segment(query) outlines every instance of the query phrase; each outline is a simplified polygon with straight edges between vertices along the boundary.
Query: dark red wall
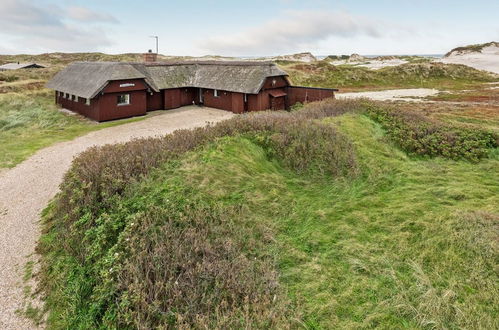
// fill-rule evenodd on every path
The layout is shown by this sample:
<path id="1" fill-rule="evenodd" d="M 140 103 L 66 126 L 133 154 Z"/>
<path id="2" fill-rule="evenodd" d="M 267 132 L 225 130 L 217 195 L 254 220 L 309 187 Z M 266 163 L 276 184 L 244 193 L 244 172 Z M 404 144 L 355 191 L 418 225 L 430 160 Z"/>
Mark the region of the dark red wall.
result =
<path id="1" fill-rule="evenodd" d="M 294 86 L 289 86 L 287 89 L 287 94 L 288 100 L 287 98 L 288 107 L 293 105 L 299 102 L 303 103 L 317 101 L 322 100 L 328 98 L 334 98 L 334 90 L 330 89 L 317 88 Z"/>
<path id="2" fill-rule="evenodd" d="M 161 92 L 158 93 L 154 92 L 149 92 L 148 91 L 146 100 L 147 104 L 147 111 L 158 110 L 159 110 L 164 108 L 163 103 L 163 93 Z"/>
<path id="3" fill-rule="evenodd" d="M 82 115 L 97 121 L 99 120 L 98 101 L 97 99 L 91 99 L 90 105 L 86 105 L 85 102 L 86 100 L 82 98 L 78 98 L 78 102 L 72 101 L 68 99 L 63 98 L 62 96 L 58 97 L 56 91 L 56 103 L 62 107 L 69 110 L 76 112 Z"/>
<path id="4" fill-rule="evenodd" d="M 145 90 L 148 88 L 144 81 L 141 79 L 131 79 L 133 80 L 128 80 L 110 81 L 107 86 L 103 89 L 101 93 L 115 93 L 132 91 L 141 90 Z M 121 87 L 119 86 L 123 84 L 132 84 L 135 86 Z"/>
<path id="5" fill-rule="evenodd" d="M 163 91 L 164 95 L 164 108 L 167 109 L 172 109 L 177 108 L 181 106 L 180 95 L 180 89 L 168 89 Z"/>
<path id="6" fill-rule="evenodd" d="M 214 89 L 203 89 L 204 103 L 205 106 L 234 112 L 235 113 L 240 113 L 244 112 L 244 94 L 240 93 L 224 91 L 219 90 L 217 98 L 214 95 Z"/>
<path id="7" fill-rule="evenodd" d="M 180 100 L 181 106 L 192 105 L 195 100 L 196 95 L 196 88 L 184 88 L 180 89 Z"/>
<path id="8" fill-rule="evenodd" d="M 248 100 L 247 111 L 259 111 L 268 110 L 272 108 L 271 97 L 269 93 L 271 90 L 278 91 L 286 92 L 286 87 L 290 84 L 284 76 L 278 76 L 276 77 L 268 77 L 265 81 L 262 88 L 258 94 L 248 94 L 247 97 Z"/>
<path id="9" fill-rule="evenodd" d="M 117 81 L 113 81 L 108 84 L 98 96 L 91 100 L 90 105 L 86 105 L 84 98 L 78 98 L 78 102 L 60 97 L 58 97 L 57 103 L 69 110 L 73 111 L 97 121 L 103 121 L 129 117 L 146 114 L 147 98 L 146 100 L 147 86 L 142 79 L 134 79 L 136 80 Z M 117 106 L 117 96 L 124 93 L 130 94 L 130 105 Z M 134 86 L 120 87 L 120 84 L 134 84 Z"/>
<path id="10" fill-rule="evenodd" d="M 175 89 L 168 89 L 163 91 L 164 95 L 164 109 L 172 109 L 192 104 L 195 99 L 196 95 L 196 88 L 177 88 Z"/>
<path id="11" fill-rule="evenodd" d="M 289 85 L 288 81 L 287 80 L 284 76 L 279 76 L 275 77 L 268 77 L 265 81 L 262 88 L 263 89 L 281 88 Z M 275 80 L 275 85 L 274 83 Z"/>
<path id="12" fill-rule="evenodd" d="M 145 90 L 141 91 L 132 91 L 128 92 L 130 95 L 130 104 L 121 106 L 117 105 L 117 96 L 123 93 L 110 93 L 102 95 L 98 98 L 99 112 L 99 121 L 105 121 L 109 120 L 129 117 L 141 115 L 145 115 L 147 110 L 146 109 L 147 104 L 146 101 L 146 91 Z"/>

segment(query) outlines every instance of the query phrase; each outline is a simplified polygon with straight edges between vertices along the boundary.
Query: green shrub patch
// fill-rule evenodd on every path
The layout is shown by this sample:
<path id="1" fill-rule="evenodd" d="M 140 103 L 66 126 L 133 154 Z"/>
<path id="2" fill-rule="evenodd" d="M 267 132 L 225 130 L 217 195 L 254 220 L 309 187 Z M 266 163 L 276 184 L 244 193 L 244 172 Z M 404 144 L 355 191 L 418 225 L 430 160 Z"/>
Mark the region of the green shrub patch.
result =
<path id="1" fill-rule="evenodd" d="M 481 129 L 446 124 L 429 118 L 420 113 L 409 111 L 403 111 L 392 108 L 394 107 L 383 106 L 373 103 L 366 103 L 366 113 L 373 119 L 381 124 L 392 140 L 408 153 L 424 156 L 440 156 L 451 159 L 466 159 L 472 161 L 476 161 L 487 156 L 492 148 L 498 148 L 499 137 L 495 134 Z"/>

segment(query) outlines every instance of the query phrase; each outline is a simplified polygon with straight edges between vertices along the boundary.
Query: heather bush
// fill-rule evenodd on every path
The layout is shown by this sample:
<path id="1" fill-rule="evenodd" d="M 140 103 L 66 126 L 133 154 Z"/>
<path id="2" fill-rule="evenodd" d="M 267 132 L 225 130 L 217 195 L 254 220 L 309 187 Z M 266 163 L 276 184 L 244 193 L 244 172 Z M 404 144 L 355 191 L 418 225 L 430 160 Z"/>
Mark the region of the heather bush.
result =
<path id="1" fill-rule="evenodd" d="M 404 150 L 413 154 L 425 156 L 440 156 L 451 159 L 466 159 L 472 161 L 476 161 L 487 156 L 491 148 L 498 147 L 499 137 L 494 133 L 479 129 L 461 126 L 452 126 L 436 120 L 434 120 L 418 112 L 397 110 L 391 107 L 366 102 L 365 105 L 366 112 L 371 118 L 380 123 L 387 132 L 391 139 Z"/>
<path id="2" fill-rule="evenodd" d="M 127 242 L 123 250 L 112 250 L 124 259 L 112 265 L 119 265 L 108 275 L 118 291 L 118 324 L 122 327 L 130 327 L 147 329 L 174 325 L 178 327 L 216 327 L 239 328 L 247 326 L 267 327 L 283 323 L 286 313 L 283 309 L 286 303 L 279 290 L 277 272 L 272 258 L 263 247 L 272 243 L 273 232 L 261 224 L 240 221 L 245 218 L 244 211 L 235 207 L 221 207 L 207 204 L 207 199 L 201 200 L 184 191 L 176 191 L 175 195 L 169 195 L 162 199 L 163 206 L 149 209 L 137 215 L 122 236 L 122 240 Z M 109 308 L 104 319 L 111 327 L 115 320 L 108 317 L 113 308 Z M 113 291 L 104 286 L 106 295 Z"/>

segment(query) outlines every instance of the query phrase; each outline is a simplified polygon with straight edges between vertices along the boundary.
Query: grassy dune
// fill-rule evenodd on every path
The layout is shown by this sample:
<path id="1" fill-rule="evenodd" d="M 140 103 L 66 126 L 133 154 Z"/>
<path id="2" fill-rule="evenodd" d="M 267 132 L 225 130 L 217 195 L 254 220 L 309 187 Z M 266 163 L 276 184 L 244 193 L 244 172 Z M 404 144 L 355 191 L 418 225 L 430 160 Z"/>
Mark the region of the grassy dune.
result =
<path id="1" fill-rule="evenodd" d="M 312 104 L 294 113 L 266 113 L 239 117 L 208 128 L 178 132 L 163 139 L 150 139 L 90 150 L 80 156 L 66 176 L 61 193 L 44 213 L 44 233 L 38 249 L 44 257 L 41 278 L 49 312 L 49 328 L 130 327 L 205 327 L 408 328 L 494 328 L 498 326 L 498 276 L 495 268 L 498 258 L 499 190 L 495 173 L 499 173 L 497 146 L 483 146 L 491 152 L 478 162 L 448 159 L 440 156 L 408 154 L 393 136 L 394 127 L 376 119 L 362 103 L 337 101 Z"/>
<path id="2" fill-rule="evenodd" d="M 334 66 L 325 61 L 308 64 L 292 63 L 282 64 L 283 68 L 288 72 L 293 83 L 297 85 L 334 88 L 339 88 L 343 91 L 367 89 L 419 88 L 458 89 L 474 88 L 488 82 L 499 81 L 497 76 L 462 65 L 437 63 L 410 63 L 392 67 L 387 67 L 377 70 L 360 67 L 345 66 Z"/>

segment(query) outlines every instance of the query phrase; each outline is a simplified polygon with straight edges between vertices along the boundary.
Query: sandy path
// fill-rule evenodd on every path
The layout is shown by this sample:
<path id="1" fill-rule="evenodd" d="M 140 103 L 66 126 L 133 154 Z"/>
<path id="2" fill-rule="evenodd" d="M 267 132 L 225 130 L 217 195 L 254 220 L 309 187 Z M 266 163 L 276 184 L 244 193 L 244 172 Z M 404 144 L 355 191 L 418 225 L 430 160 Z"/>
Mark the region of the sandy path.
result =
<path id="1" fill-rule="evenodd" d="M 34 328 L 30 321 L 18 316 L 15 311 L 22 308 L 23 300 L 22 275 L 25 263 L 30 260 L 35 260 L 34 251 L 37 240 L 40 234 L 39 215 L 42 210 L 57 193 L 64 174 L 69 168 L 74 156 L 93 145 L 101 145 L 105 144 L 123 142 L 139 137 L 147 137 L 169 133 L 177 129 L 204 126 L 208 122 L 215 122 L 232 117 L 232 113 L 220 110 L 189 106 L 136 122 L 99 130 L 67 142 L 62 142 L 41 150 L 31 157 L 14 168 L 8 170 L 0 171 L 0 329 L 27 329 Z"/>
<path id="2" fill-rule="evenodd" d="M 435 89 L 419 88 L 415 89 L 406 89 L 386 90 L 382 91 L 362 92 L 341 93 L 337 93 L 336 96 L 338 99 L 353 98 L 369 98 L 374 100 L 383 101 L 416 101 L 414 102 L 426 101 L 422 98 L 429 96 L 435 95 L 439 93 L 439 91 Z"/>

